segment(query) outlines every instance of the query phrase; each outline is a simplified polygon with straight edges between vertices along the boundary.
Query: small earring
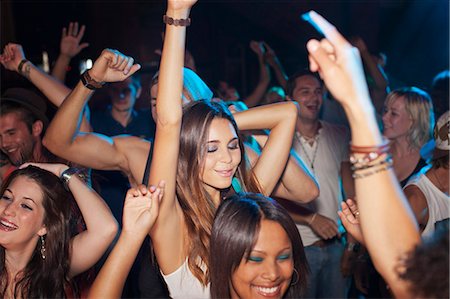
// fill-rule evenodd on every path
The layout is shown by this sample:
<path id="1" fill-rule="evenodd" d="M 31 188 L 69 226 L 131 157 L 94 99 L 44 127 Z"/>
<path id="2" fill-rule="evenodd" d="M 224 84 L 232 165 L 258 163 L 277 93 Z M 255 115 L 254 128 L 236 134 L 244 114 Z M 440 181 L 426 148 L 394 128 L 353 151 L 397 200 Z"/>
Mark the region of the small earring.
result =
<path id="1" fill-rule="evenodd" d="M 45 240 L 43 236 L 40 236 L 41 243 L 41 247 L 40 251 L 42 259 L 45 260 L 46 258 L 45 252 L 46 252 L 45 244 Z"/>
<path id="2" fill-rule="evenodd" d="M 293 275 L 292 275 L 293 277 L 295 272 L 296 279 L 294 280 L 293 278 L 291 281 L 291 286 L 296 285 L 298 283 L 299 279 L 299 274 L 298 272 L 294 267 L 293 272 L 294 272 Z"/>

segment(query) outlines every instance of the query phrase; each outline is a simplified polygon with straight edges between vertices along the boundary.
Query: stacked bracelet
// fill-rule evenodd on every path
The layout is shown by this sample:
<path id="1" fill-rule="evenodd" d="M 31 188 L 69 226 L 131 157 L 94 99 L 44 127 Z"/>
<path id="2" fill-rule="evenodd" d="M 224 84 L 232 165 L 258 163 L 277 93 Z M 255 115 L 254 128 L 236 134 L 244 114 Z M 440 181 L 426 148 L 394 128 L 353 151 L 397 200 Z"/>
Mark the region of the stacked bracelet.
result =
<path id="1" fill-rule="evenodd" d="M 166 15 L 163 15 L 163 23 L 170 25 L 179 26 L 186 26 L 184 27 L 190 26 L 191 22 L 191 20 L 190 18 L 184 19 L 173 19 L 173 18 Z"/>
<path id="2" fill-rule="evenodd" d="M 23 74 L 23 70 L 22 70 L 24 65 L 29 62 L 27 59 L 22 59 L 19 64 L 18 66 L 18 70 L 19 74 Z"/>
<path id="3" fill-rule="evenodd" d="M 381 145 L 375 146 L 357 146 L 351 145 L 350 148 L 352 152 L 350 156 L 350 161 L 352 165 L 351 169 L 353 170 L 353 178 L 358 179 L 367 177 L 380 172 L 385 171 L 392 168 L 393 162 L 392 157 L 389 153 L 389 141 L 386 139 L 384 139 Z"/>

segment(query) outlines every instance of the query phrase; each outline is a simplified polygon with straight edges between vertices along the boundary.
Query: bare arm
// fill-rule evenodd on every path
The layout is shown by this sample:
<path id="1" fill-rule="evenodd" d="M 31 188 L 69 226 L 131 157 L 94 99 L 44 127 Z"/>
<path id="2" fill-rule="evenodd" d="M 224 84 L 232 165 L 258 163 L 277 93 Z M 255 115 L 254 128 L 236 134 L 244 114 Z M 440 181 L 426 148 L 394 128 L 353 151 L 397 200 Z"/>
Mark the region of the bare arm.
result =
<path id="1" fill-rule="evenodd" d="M 54 118 L 50 124 L 44 137 L 43 142 L 46 147 L 56 155 L 73 162 L 96 169 L 122 170 L 129 173 L 129 164 L 128 157 L 131 156 L 131 152 L 126 151 L 122 137 L 112 139 L 99 134 L 89 133 L 79 133 L 77 124 L 85 105 L 94 91 L 86 88 L 80 81 L 58 110 Z M 123 80 L 128 77 L 139 69 L 140 65 L 133 65 L 133 59 L 118 52 L 113 50 L 104 50 L 95 63 L 93 68 L 89 72 L 91 77 L 98 82 L 112 82 Z M 127 137 L 135 146 L 128 148 L 133 151 L 141 151 L 149 145 L 135 137 Z"/>
<path id="2" fill-rule="evenodd" d="M 429 217 L 428 206 L 426 199 L 422 191 L 416 185 L 410 185 L 406 187 L 403 190 L 405 194 L 411 207 L 415 217 L 419 225 L 420 231 L 422 232 L 426 226 L 428 222 Z"/>
<path id="3" fill-rule="evenodd" d="M 101 257 L 116 235 L 118 228 L 117 223 L 108 206 L 98 194 L 84 183 L 78 176 L 74 174 L 68 180 L 67 184 L 81 212 L 83 218 L 86 224 L 86 230 L 77 235 L 71 239 L 70 271 L 69 275 L 73 277 L 85 271 L 94 265 Z M 30 163 L 22 166 L 33 165 L 51 172 L 60 177 L 63 172 L 68 169 L 68 166 L 61 164 L 39 163 Z"/>
<path id="4" fill-rule="evenodd" d="M 270 133 L 269 137 L 264 147 L 260 157 L 253 168 L 253 170 L 262 188 L 263 194 L 269 196 L 275 188 L 285 168 L 289 155 L 296 123 L 297 113 L 297 106 L 292 102 L 285 102 L 274 104 L 261 106 L 234 114 L 234 116 L 240 130 L 248 130 L 269 129 Z M 267 117 L 268 114 L 272 117 Z"/>
<path id="5" fill-rule="evenodd" d="M 25 77 L 32 83 L 58 108 L 71 91 L 71 90 L 62 83 L 51 76 L 47 74 L 25 58 L 24 52 L 21 45 L 17 44 L 9 43 L 5 48 L 0 60 L 2 64 L 6 69 L 17 72 Z M 86 110 L 83 116 L 83 120 L 80 125 L 80 130 L 87 132 L 92 130 L 87 120 L 88 111 Z M 27 60 L 22 65 L 20 71 L 18 68 L 22 60 Z M 85 110 L 88 109 L 86 105 Z"/>
<path id="6" fill-rule="evenodd" d="M 245 104 L 249 107 L 253 107 L 257 105 L 261 100 L 270 82 L 270 73 L 269 69 L 264 60 L 264 52 L 263 43 L 261 42 L 252 41 L 250 44 L 251 49 L 257 54 L 259 67 L 259 80 L 257 85 L 250 95 L 245 98 Z"/>
<path id="7" fill-rule="evenodd" d="M 346 198 L 355 198 L 355 192 L 354 181 L 352 177 L 351 165 L 350 162 L 342 162 L 341 164 L 340 173 L 342 181 L 342 183 Z"/>
<path id="8" fill-rule="evenodd" d="M 158 214 L 159 203 L 162 197 L 162 190 L 159 188 L 155 189 L 153 186 L 149 191 L 145 186 L 142 185 L 137 188 L 133 188 L 128 191 L 125 200 L 123 216 L 123 228 L 117 242 L 90 289 L 88 298 L 120 298 L 122 294 L 124 284 L 134 261 L 145 238 L 155 221 Z"/>
<path id="9" fill-rule="evenodd" d="M 367 247 L 377 269 L 390 285 L 395 295 L 399 297 L 408 297 L 408 286 L 406 282 L 400 279 L 395 269 L 399 262 L 400 257 L 411 250 L 420 242 L 420 238 L 412 211 L 411 211 L 392 170 L 393 169 L 378 172 L 366 177 L 355 180 L 355 188 L 359 207 L 361 227 Z M 318 40 L 310 40 L 307 45 L 310 57 L 310 67 L 312 71 L 319 71 L 329 90 L 343 106 L 350 123 L 352 134 L 352 143 L 356 146 L 373 146 L 382 144 L 382 139 L 375 120 L 374 109 L 371 103 L 359 54 L 342 36 L 333 26 L 315 12 L 311 12 L 308 16 L 313 23 L 323 32 L 327 40 L 321 44 Z"/>
<path id="10" fill-rule="evenodd" d="M 159 265 L 164 273 L 170 273 L 177 269 L 185 260 L 185 256 L 181 212 L 175 195 L 176 187 L 176 179 L 179 149 L 182 114 L 181 100 L 183 81 L 183 71 L 185 47 L 186 27 L 182 26 L 166 25 L 166 30 L 161 60 L 156 106 L 157 116 L 154 149 L 150 175 L 150 184 L 154 185 L 162 180 L 166 182 L 164 199 L 161 204 L 158 218 L 150 233 Z M 175 19 L 185 19 L 189 17 L 190 10 L 196 1 L 192 0 L 181 1 L 169 0 L 166 15 Z"/>
<path id="11" fill-rule="evenodd" d="M 290 200 L 306 203 L 313 200 L 319 196 L 319 191 L 318 184 L 313 176 L 309 171 L 300 157 L 291 149 L 286 166 L 279 182 L 273 191 L 272 196 L 279 197 Z M 263 148 L 268 138 L 266 135 L 254 135 L 255 138 Z"/>
<path id="12" fill-rule="evenodd" d="M 361 57 L 364 64 L 370 76 L 374 80 L 374 85 L 372 88 L 372 101 L 376 111 L 381 114 L 383 110 L 385 97 L 389 91 L 389 84 L 388 79 L 382 67 L 374 60 L 365 43 L 361 38 L 358 38 L 353 42 L 360 52 Z"/>
<path id="13" fill-rule="evenodd" d="M 80 30 L 78 30 L 78 22 L 71 22 L 67 28 L 64 27 L 62 30 L 62 35 L 60 45 L 60 53 L 53 68 L 52 72 L 52 76 L 64 83 L 65 80 L 67 69 L 70 63 L 71 59 L 79 53 L 83 49 L 90 45 L 86 43 L 79 44 L 84 35 L 85 29 L 84 25 L 81 26 Z"/>
<path id="14" fill-rule="evenodd" d="M 271 66 L 274 72 L 278 82 L 282 87 L 285 91 L 286 89 L 288 77 L 285 72 L 275 52 L 268 44 L 264 42 L 264 45 L 266 49 L 266 52 L 264 56 L 265 61 Z"/>

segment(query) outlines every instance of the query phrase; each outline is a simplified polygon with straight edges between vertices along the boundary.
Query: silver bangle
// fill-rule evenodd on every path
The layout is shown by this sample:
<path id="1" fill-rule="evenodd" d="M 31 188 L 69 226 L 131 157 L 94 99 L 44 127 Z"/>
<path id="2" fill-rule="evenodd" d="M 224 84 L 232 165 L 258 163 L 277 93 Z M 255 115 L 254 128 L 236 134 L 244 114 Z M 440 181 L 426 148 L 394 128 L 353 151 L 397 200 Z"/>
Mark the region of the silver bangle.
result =
<path id="1" fill-rule="evenodd" d="M 80 170 L 76 168 L 68 168 L 62 172 L 60 176 L 60 180 L 62 181 L 65 188 L 69 191 L 69 187 L 68 186 L 69 181 L 72 177 L 75 174 L 79 174 Z"/>

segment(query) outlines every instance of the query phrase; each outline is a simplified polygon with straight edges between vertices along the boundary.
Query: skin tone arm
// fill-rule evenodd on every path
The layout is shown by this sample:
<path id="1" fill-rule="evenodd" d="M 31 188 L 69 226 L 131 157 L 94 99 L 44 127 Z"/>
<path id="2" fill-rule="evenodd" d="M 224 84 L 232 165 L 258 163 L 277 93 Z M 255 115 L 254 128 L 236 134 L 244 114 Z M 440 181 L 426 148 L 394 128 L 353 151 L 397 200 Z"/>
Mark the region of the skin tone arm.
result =
<path id="1" fill-rule="evenodd" d="M 166 182 L 164 199 L 161 203 L 158 218 L 150 233 L 153 243 L 155 253 L 160 267 L 163 273 L 170 273 L 177 269 L 185 260 L 186 256 L 182 212 L 175 195 L 179 147 L 180 137 L 182 114 L 182 106 L 181 99 L 183 80 L 183 71 L 185 47 L 186 27 L 182 26 L 166 25 L 165 35 L 161 59 L 156 106 L 157 116 L 154 149 L 150 175 L 150 184 L 153 185 L 162 180 Z M 195 4 L 196 0 L 187 0 L 183 1 L 169 0 L 166 15 L 175 19 L 185 19 L 189 17 L 191 7 Z"/>
<path id="2" fill-rule="evenodd" d="M 124 284 L 131 268 L 145 238 L 151 228 L 155 222 L 158 215 L 159 203 L 163 196 L 164 182 L 159 184 L 158 189 L 152 186 L 149 190 L 143 184 L 136 188 L 129 189 L 126 195 L 123 212 L 123 227 L 118 240 L 109 256 L 96 278 L 89 292 L 88 298 L 121 298 Z"/>
<path id="3" fill-rule="evenodd" d="M 387 94 L 389 91 L 389 84 L 388 79 L 381 66 L 375 61 L 362 38 L 358 37 L 353 41 L 355 47 L 357 47 L 360 53 L 363 62 L 369 74 L 374 81 L 374 85 L 371 93 L 372 97 L 373 104 L 376 110 L 380 114 L 382 114 L 384 106 L 384 102 Z"/>
<path id="4" fill-rule="evenodd" d="M 269 69 L 264 60 L 264 53 L 263 42 L 251 41 L 250 43 L 250 47 L 256 54 L 258 58 L 259 68 L 260 71 L 258 84 L 249 96 L 245 98 L 245 104 L 249 107 L 254 107 L 260 102 L 264 95 L 270 82 L 270 73 Z"/>
<path id="5" fill-rule="evenodd" d="M 367 177 L 355 180 L 355 189 L 359 207 L 361 227 L 365 242 L 376 268 L 388 283 L 397 297 L 410 297 L 407 290 L 408 286 L 406 282 L 400 279 L 395 269 L 399 262 L 400 257 L 414 248 L 420 241 L 420 236 L 412 213 L 397 181 L 394 173 L 392 169 L 379 172 Z M 382 144 L 382 136 L 378 129 L 365 78 L 360 57 L 357 50 L 329 23 L 315 12 L 310 12 L 307 17 L 327 38 L 320 42 L 316 40 L 310 40 L 307 45 L 311 70 L 319 72 L 328 89 L 343 106 L 350 123 L 352 134 L 352 143 L 356 146 L 373 146 Z"/>
<path id="6" fill-rule="evenodd" d="M 52 71 L 52 76 L 63 82 L 65 81 L 67 67 L 68 67 L 72 58 L 77 55 L 80 51 L 89 46 L 88 42 L 79 44 L 84 35 L 85 29 L 84 25 L 81 26 L 80 30 L 78 30 L 79 26 L 78 22 L 70 22 L 68 28 L 64 27 L 62 30 L 62 35 L 60 45 L 60 53 L 55 63 L 54 67 Z"/>
<path id="7" fill-rule="evenodd" d="M 319 196 L 319 190 L 318 185 L 314 177 L 308 170 L 299 156 L 291 149 L 287 163 L 280 180 L 273 192 L 271 196 L 278 197 L 299 202 L 306 203 L 311 201 Z M 267 135 L 253 135 L 261 147 L 264 147 L 268 137 Z M 254 155 L 249 158 L 252 159 L 259 159 L 258 155 Z M 253 166 L 256 162 L 255 160 L 252 164 Z"/>
<path id="8" fill-rule="evenodd" d="M 139 180 L 143 173 L 143 163 L 145 163 L 149 147 L 149 143 L 132 136 L 109 138 L 100 134 L 88 133 L 79 133 L 77 129 L 78 119 L 93 91 L 85 87 L 80 81 L 62 104 L 49 126 L 43 139 L 44 145 L 57 156 L 90 168 L 108 170 L 121 170 Z M 137 64 L 133 64 L 133 59 L 114 50 L 105 49 L 89 71 L 91 78 L 98 82 L 112 82 L 121 81 L 129 77 L 141 67 Z M 134 156 L 134 163 L 130 160 Z"/>
<path id="9" fill-rule="evenodd" d="M 21 61 L 26 58 L 22 46 L 18 44 L 10 43 L 5 46 L 3 54 L 0 57 L 0 61 L 6 69 L 17 72 L 25 77 L 32 83 L 57 107 L 61 106 L 61 105 L 71 90 L 62 83 L 44 72 L 29 61 L 23 64 L 22 68 L 22 72 L 19 72 L 18 67 Z M 80 125 L 80 130 L 87 132 L 92 130 L 87 119 L 87 115 L 88 111 L 86 110 L 83 116 L 83 120 Z"/>
<path id="10" fill-rule="evenodd" d="M 286 90 L 287 83 L 288 77 L 285 72 L 275 52 L 266 42 L 263 43 L 266 49 L 266 52 L 264 56 L 264 60 L 271 66 L 274 71 L 277 80 L 284 90 Z"/>
<path id="11" fill-rule="evenodd" d="M 116 235 L 118 228 L 117 223 L 108 206 L 98 194 L 84 183 L 77 175 L 72 175 L 68 182 L 68 186 L 80 210 L 86 225 L 86 230 L 77 235 L 71 239 L 71 252 L 70 275 L 73 277 L 85 271 L 94 265 L 101 257 Z M 33 165 L 51 172 L 60 177 L 63 172 L 69 167 L 63 164 L 27 163 L 20 167 L 25 167 L 29 165 Z"/>
<path id="12" fill-rule="evenodd" d="M 280 103 L 256 107 L 245 111 L 234 114 L 234 117 L 240 130 L 252 130 L 269 129 L 270 133 L 269 137 L 262 151 L 262 152 L 253 169 L 262 189 L 264 195 L 269 196 L 275 188 L 285 168 L 290 152 L 297 116 L 297 107 L 295 103 L 291 102 Z M 263 115 L 271 115 L 271 117 L 260 117 Z"/>

